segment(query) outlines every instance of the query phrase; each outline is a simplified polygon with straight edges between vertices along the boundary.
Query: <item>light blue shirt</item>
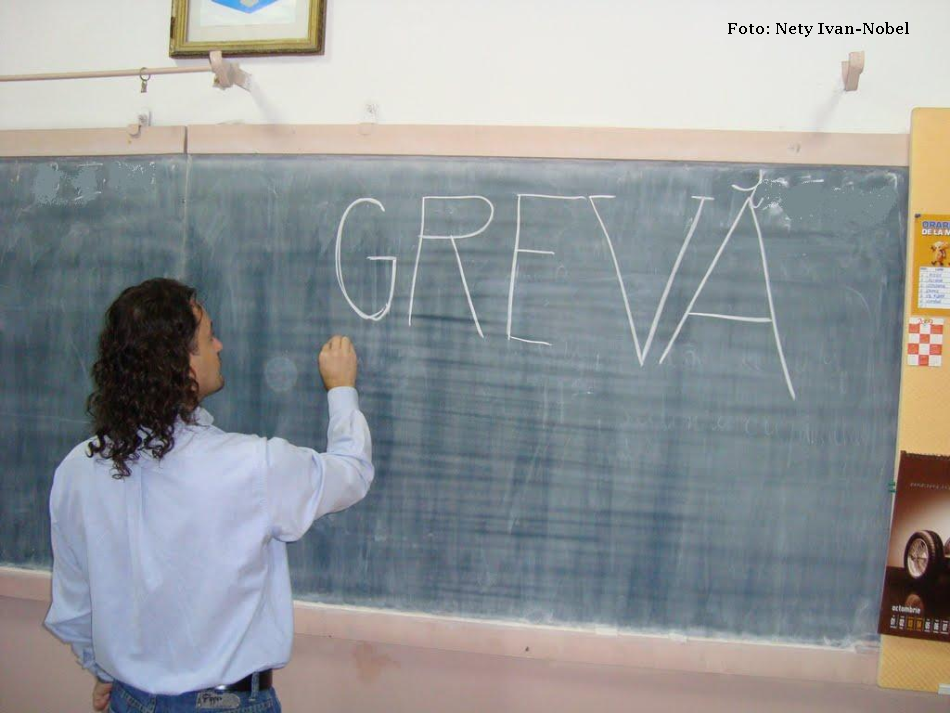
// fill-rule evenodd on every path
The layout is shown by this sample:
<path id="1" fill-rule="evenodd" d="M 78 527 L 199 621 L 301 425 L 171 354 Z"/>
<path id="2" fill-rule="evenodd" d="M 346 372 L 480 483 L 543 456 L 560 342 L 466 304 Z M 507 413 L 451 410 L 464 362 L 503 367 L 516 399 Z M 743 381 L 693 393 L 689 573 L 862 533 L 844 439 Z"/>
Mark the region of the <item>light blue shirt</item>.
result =
<path id="1" fill-rule="evenodd" d="M 256 671 L 284 666 L 289 660 L 293 636 L 293 612 L 286 543 L 300 538 L 320 516 L 347 508 L 365 497 L 373 478 L 370 433 L 354 388 L 338 387 L 328 392 L 329 418 L 327 454 L 293 445 L 282 439 L 227 433 L 212 425 L 211 415 L 199 407 L 196 425 L 177 424 L 174 447 L 160 462 L 145 453 L 132 465 L 130 478 L 113 479 L 111 461 L 86 457 L 87 442 L 78 445 L 56 470 L 50 500 L 53 555 L 52 602 L 45 624 L 56 636 L 71 645 L 82 666 L 106 680 L 117 679 L 152 694 L 175 694 L 234 682 Z"/>

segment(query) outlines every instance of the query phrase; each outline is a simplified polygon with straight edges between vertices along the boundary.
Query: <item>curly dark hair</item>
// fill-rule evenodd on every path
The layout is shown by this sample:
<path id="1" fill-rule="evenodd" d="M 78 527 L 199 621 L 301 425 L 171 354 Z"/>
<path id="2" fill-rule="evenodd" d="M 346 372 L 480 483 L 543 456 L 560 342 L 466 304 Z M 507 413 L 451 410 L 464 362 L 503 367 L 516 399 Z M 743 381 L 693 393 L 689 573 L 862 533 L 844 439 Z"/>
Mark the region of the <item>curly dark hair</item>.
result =
<path id="1" fill-rule="evenodd" d="M 114 467 L 113 477 L 119 479 L 130 476 L 129 464 L 138 460 L 141 451 L 146 451 L 159 460 L 174 447 L 174 431 L 178 418 L 194 424 L 194 411 L 198 403 L 198 386 L 190 367 L 189 354 L 194 349 L 198 322 L 194 309 L 198 291 L 175 280 L 157 277 L 124 290 L 107 310 L 98 345 L 98 357 L 92 369 L 94 388 L 87 401 L 87 410 L 92 419 L 94 436 L 86 455 L 111 459 Z"/>

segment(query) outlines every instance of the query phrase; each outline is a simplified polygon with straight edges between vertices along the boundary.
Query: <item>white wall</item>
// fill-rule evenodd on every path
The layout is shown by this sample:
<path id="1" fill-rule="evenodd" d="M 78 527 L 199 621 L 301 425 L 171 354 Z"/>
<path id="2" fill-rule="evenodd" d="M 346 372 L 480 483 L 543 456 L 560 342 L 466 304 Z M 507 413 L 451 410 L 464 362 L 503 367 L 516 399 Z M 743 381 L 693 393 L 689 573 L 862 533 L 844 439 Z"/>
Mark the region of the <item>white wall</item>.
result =
<path id="1" fill-rule="evenodd" d="M 151 110 L 156 124 L 265 123 L 356 123 L 368 101 L 379 105 L 381 122 L 395 124 L 500 124 L 907 133 L 913 106 L 950 106 L 950 56 L 944 36 L 950 24 L 950 0 L 797 0 L 328 0 L 327 54 L 322 57 L 243 59 L 241 64 L 255 76 L 256 92 L 212 90 L 210 75 L 154 78 L 146 95 L 139 94 L 136 78 L 0 85 L 0 129 L 125 126 L 145 107 Z M 594 668 L 390 648 L 367 658 L 362 643 L 298 637 L 294 662 L 279 682 L 293 711 L 322 696 L 316 685 L 329 680 L 342 710 L 380 710 L 379 700 L 394 710 L 577 710 L 583 707 L 625 711 L 637 699 L 648 709 L 761 710 L 779 701 L 777 710 L 936 710 L 940 701 L 851 687 L 738 681 L 639 673 L 613 667 Z M 174 65 L 166 54 L 170 0 L 0 0 L 0 74 Z M 84 710 L 89 681 L 72 663 L 67 651 L 39 628 L 46 604 L 0 601 L 1 659 L 17 665 L 0 667 L 0 710 Z M 774 22 L 831 23 L 910 22 L 910 37 L 728 37 L 728 21 Z M 838 67 L 850 50 L 866 50 L 867 66 L 859 92 L 843 94 Z M 478 692 L 489 691 L 488 705 L 482 705 Z M 389 663 L 377 679 L 380 657 Z"/>
<path id="2" fill-rule="evenodd" d="M 363 120 L 366 102 L 377 103 L 381 122 L 393 124 L 500 124 L 907 133 L 913 106 L 950 106 L 950 53 L 946 48 L 950 3 L 946 0 L 797 0 L 383 0 L 328 0 L 327 52 L 323 57 L 244 59 L 257 84 L 253 96 L 237 89 L 212 90 L 210 74 L 154 78 L 143 96 L 136 78 L 0 85 L 0 129 L 123 126 L 133 121 L 141 108 L 150 108 L 155 124 L 264 123 L 354 123 Z M 0 74 L 174 65 L 167 55 L 170 0 L 32 0 L 3 0 L 0 10 Z M 910 22 L 910 36 L 775 36 L 775 22 L 812 23 Z M 842 93 L 839 64 L 853 50 L 866 50 L 867 66 L 857 93 Z M 727 36 L 727 21 L 770 24 L 773 33 L 762 37 Z"/>

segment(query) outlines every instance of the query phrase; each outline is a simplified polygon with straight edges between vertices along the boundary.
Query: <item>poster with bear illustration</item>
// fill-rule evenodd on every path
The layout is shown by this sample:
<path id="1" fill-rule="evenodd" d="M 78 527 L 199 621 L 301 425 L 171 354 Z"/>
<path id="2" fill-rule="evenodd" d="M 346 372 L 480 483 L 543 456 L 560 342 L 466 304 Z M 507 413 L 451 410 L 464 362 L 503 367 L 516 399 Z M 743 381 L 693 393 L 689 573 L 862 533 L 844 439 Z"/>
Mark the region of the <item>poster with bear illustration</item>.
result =
<path id="1" fill-rule="evenodd" d="M 950 215 L 919 214 L 915 216 L 914 229 L 914 259 L 913 274 L 915 302 L 914 315 L 935 316 L 945 315 L 950 309 Z"/>

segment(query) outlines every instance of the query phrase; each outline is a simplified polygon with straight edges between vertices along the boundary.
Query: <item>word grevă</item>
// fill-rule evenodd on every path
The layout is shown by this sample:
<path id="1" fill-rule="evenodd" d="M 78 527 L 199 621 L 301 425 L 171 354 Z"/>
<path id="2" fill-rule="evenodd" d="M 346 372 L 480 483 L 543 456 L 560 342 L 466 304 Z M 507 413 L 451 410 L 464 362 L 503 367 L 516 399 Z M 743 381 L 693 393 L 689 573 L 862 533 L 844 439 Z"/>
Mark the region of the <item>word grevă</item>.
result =
<path id="1" fill-rule="evenodd" d="M 694 317 L 710 318 L 751 323 L 771 324 L 775 343 L 788 391 L 792 399 L 796 397 L 787 366 L 776 319 L 768 268 L 762 234 L 756 214 L 755 193 L 763 179 L 759 170 L 759 181 L 751 187 L 731 186 L 747 195 L 700 283 L 692 297 L 658 362 L 662 364 L 670 353 L 687 319 Z M 751 317 L 729 314 L 717 314 L 693 311 L 693 307 L 714 270 L 742 216 L 747 210 L 750 214 L 757 235 L 764 276 L 764 286 L 769 308 L 769 317 Z M 423 196 L 422 201 L 422 216 L 409 302 L 408 322 L 411 327 L 415 291 L 420 258 L 425 241 L 437 240 L 449 241 L 453 249 L 463 287 L 475 327 L 480 337 L 484 336 L 471 296 L 456 241 L 475 237 L 486 230 L 494 218 L 494 205 L 484 196 L 465 195 L 461 196 Z M 549 342 L 515 336 L 512 331 L 512 312 L 519 254 L 555 255 L 553 251 L 533 250 L 520 247 L 522 200 L 533 199 L 589 202 L 609 248 L 638 361 L 643 366 L 650 349 L 672 285 L 699 221 L 705 203 L 715 199 L 705 196 L 692 196 L 698 203 L 695 215 L 672 269 L 657 307 L 645 343 L 641 345 L 630 307 L 628 295 L 609 233 L 599 212 L 597 202 L 616 198 L 610 195 L 560 196 L 533 194 L 516 194 L 516 226 L 509 285 L 506 332 L 508 339 L 550 347 Z M 475 231 L 454 235 L 439 235 L 426 233 L 426 207 L 428 201 L 482 201 L 489 210 L 487 221 Z M 364 320 L 381 321 L 389 312 L 393 303 L 398 259 L 394 256 L 368 256 L 367 260 L 391 263 L 389 295 L 384 306 L 372 313 L 367 313 L 355 304 L 346 289 L 342 266 L 342 249 L 345 226 L 352 210 L 361 204 L 370 204 L 385 212 L 382 202 L 370 197 L 362 197 L 350 203 L 341 217 L 336 234 L 335 251 L 336 277 L 343 296 L 354 311 Z"/>

